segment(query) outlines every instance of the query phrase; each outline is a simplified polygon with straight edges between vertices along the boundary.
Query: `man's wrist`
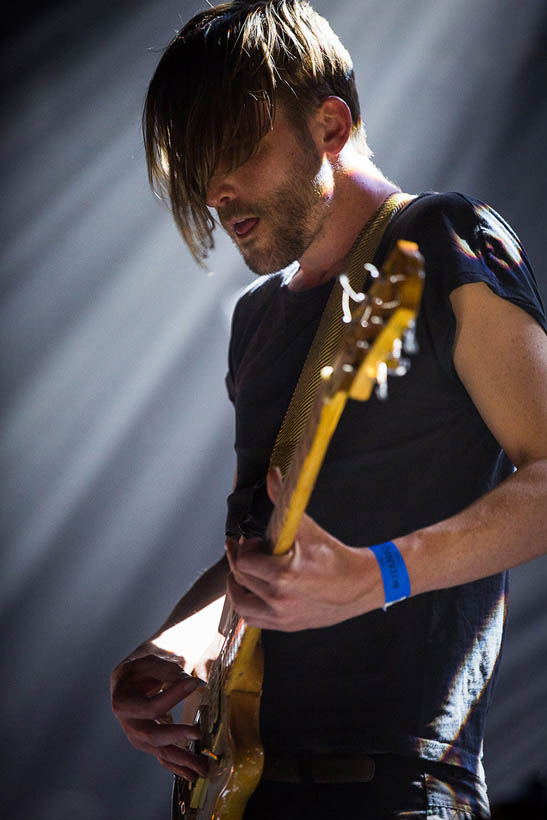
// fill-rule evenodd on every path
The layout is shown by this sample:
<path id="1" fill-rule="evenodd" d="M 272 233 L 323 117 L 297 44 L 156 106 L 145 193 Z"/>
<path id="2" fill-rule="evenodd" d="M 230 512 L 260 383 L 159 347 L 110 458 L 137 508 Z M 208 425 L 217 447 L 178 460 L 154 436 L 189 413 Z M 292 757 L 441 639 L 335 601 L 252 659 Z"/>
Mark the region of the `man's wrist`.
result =
<path id="1" fill-rule="evenodd" d="M 381 574 L 384 592 L 384 612 L 390 606 L 410 596 L 411 592 L 410 580 L 405 561 L 396 544 L 392 540 L 368 547 L 377 559 Z"/>

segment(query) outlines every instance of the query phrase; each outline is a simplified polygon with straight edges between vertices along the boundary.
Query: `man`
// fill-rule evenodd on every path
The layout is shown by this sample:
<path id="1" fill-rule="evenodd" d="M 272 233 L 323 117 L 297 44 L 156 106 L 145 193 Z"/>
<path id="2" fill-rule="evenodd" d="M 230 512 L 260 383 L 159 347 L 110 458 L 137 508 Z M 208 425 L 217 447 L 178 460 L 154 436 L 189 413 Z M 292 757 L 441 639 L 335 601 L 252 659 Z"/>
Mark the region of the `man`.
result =
<path id="1" fill-rule="evenodd" d="M 165 630 L 227 592 L 237 613 L 261 630 L 266 661 L 260 730 L 266 753 L 265 776 L 247 806 L 245 818 L 361 817 L 489 817 L 481 760 L 483 728 L 500 650 L 505 612 L 505 569 L 544 553 L 547 503 L 547 348 L 543 309 L 525 254 L 513 232 L 489 207 L 459 195 L 421 195 L 394 209 L 373 261 L 379 266 L 399 237 L 417 242 L 426 261 L 427 278 L 417 329 L 420 348 L 407 377 L 391 385 L 389 401 L 350 402 L 336 432 L 292 549 L 283 557 L 266 554 L 260 536 L 272 507 L 265 492 L 274 503 L 280 492 L 280 472 L 268 469 L 271 450 L 337 274 L 346 270 L 355 247 L 370 230 L 377 213 L 391 204 L 399 189 L 373 165 L 362 125 L 350 58 L 324 19 L 299 0 L 235 2 L 208 9 L 191 20 L 167 48 L 150 85 L 145 109 L 145 135 L 151 181 L 168 198 L 178 227 L 197 259 L 212 245 L 213 210 L 260 281 L 241 298 L 234 313 L 227 385 L 236 410 L 237 481 L 229 501 L 226 555 L 200 578 L 157 632 L 114 670 L 113 708 L 132 744 L 156 756 L 164 767 L 188 779 L 207 774 L 207 762 L 184 748 L 200 731 L 194 727 L 158 722 L 198 684 L 152 642 Z M 408 572 L 411 596 L 382 612 L 386 599 L 379 543 Z M 327 774 L 314 783 L 318 764 Z"/>

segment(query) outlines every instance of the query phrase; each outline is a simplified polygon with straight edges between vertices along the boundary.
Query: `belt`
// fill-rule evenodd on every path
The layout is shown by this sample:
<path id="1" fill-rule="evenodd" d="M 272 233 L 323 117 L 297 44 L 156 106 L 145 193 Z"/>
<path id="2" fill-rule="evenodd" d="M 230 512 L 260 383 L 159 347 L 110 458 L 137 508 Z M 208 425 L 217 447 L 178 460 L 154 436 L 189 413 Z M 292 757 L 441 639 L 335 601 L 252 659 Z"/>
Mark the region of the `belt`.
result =
<path id="1" fill-rule="evenodd" d="M 362 755 L 310 753 L 296 754 L 280 754 L 266 753 L 262 780 L 296 783 L 327 783 L 370 782 L 374 777 L 376 766 L 374 759 L 366 755 Z"/>

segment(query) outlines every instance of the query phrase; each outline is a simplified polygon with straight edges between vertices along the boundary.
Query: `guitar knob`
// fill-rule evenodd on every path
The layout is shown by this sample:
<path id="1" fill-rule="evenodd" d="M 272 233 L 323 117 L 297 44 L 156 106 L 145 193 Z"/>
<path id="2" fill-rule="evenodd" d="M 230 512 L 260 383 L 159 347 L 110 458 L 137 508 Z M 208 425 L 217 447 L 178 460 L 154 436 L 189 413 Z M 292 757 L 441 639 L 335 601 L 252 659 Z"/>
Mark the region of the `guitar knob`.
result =
<path id="1" fill-rule="evenodd" d="M 387 381 L 378 383 L 375 389 L 375 394 L 379 401 L 383 401 L 387 400 L 388 396 L 388 390 Z"/>
<path id="2" fill-rule="evenodd" d="M 385 362 L 381 362 L 378 366 L 377 375 L 377 384 L 375 390 L 376 397 L 381 401 L 385 401 L 388 397 L 388 387 L 387 380 L 388 368 Z"/>
<path id="3" fill-rule="evenodd" d="M 419 352 L 419 347 L 417 342 L 415 325 L 415 321 L 410 321 L 408 328 L 403 335 L 403 346 L 404 352 L 410 355 L 415 354 Z"/>
<path id="4" fill-rule="evenodd" d="M 391 354 L 386 360 L 387 371 L 389 375 L 402 376 L 406 374 L 410 366 L 410 363 L 408 359 L 401 356 L 403 344 L 400 338 L 396 338 L 393 343 Z"/>

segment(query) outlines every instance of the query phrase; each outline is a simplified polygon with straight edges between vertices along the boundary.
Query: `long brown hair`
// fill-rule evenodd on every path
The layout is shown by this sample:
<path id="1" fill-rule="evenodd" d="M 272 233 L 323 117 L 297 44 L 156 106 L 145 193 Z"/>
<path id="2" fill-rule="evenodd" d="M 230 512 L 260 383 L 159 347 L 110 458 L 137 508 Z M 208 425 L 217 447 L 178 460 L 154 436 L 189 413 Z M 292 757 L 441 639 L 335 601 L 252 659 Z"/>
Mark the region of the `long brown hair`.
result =
<path id="1" fill-rule="evenodd" d="M 143 114 L 143 129 L 150 183 L 157 194 L 169 204 L 178 228 L 195 258 L 201 262 L 212 247 L 215 221 L 206 205 L 207 188 L 216 168 L 230 170 L 245 162 L 256 149 L 260 140 L 272 126 L 276 103 L 283 104 L 296 128 L 306 128 L 306 116 L 330 95 L 340 96 L 351 110 L 353 126 L 352 135 L 367 153 L 351 58 L 327 22 L 303 0 L 258 0 L 252 3 L 235 0 L 201 11 L 183 27 L 165 50 L 149 86 Z"/>

